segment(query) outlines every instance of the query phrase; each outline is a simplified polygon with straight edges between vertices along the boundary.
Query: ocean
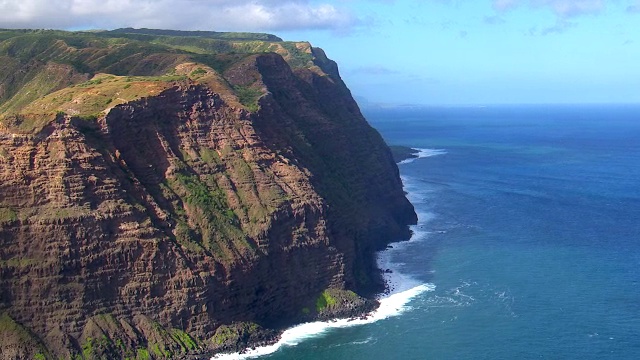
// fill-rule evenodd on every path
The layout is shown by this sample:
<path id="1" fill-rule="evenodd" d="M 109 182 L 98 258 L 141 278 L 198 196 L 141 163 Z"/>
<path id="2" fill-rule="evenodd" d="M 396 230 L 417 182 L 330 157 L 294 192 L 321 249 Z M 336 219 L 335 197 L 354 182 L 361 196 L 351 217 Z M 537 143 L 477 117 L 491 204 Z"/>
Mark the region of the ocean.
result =
<path id="1" fill-rule="evenodd" d="M 279 344 L 242 355 L 230 355 L 219 358 L 302 359 L 352 359 L 640 359 L 640 105 L 538 105 L 530 106 L 445 107 L 371 110 L 364 112 L 368 120 L 382 134 L 388 144 L 413 147 L 420 157 L 399 164 L 405 189 L 420 218 L 410 241 L 398 243 L 379 255 L 380 267 L 394 271 L 388 277 L 394 291 L 382 300 L 382 307 L 367 320 L 305 324 L 288 330 Z"/>

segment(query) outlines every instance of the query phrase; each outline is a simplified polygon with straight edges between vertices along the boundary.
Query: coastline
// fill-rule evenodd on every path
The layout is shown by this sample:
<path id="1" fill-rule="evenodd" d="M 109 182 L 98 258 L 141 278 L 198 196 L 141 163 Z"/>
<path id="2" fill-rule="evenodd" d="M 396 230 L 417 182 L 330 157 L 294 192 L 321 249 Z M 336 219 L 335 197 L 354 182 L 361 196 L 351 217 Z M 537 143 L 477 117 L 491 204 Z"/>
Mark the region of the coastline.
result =
<path id="1" fill-rule="evenodd" d="M 398 165 L 410 163 L 420 158 L 446 154 L 446 151 L 442 149 L 413 148 L 404 146 L 390 146 L 390 148 L 394 159 Z"/>
<path id="2" fill-rule="evenodd" d="M 402 247 L 398 245 L 412 240 L 408 240 L 394 242 L 395 246 L 377 252 L 376 257 L 377 263 L 385 284 L 385 289 L 373 298 L 365 298 L 360 308 L 346 307 L 340 307 L 333 309 L 334 313 L 340 314 L 349 313 L 349 315 L 332 317 L 321 314 L 316 318 L 310 321 L 300 323 L 284 329 L 260 329 L 251 334 L 252 339 L 248 339 L 246 343 L 242 344 L 243 349 L 226 349 L 213 354 L 209 353 L 201 354 L 212 360 L 240 360 L 257 358 L 271 354 L 286 346 L 294 346 L 307 339 L 321 336 L 330 330 L 368 324 L 391 317 L 400 315 L 406 308 L 407 303 L 423 292 L 435 290 L 432 284 L 423 284 L 398 271 L 388 255 Z"/>
<path id="3" fill-rule="evenodd" d="M 340 318 L 302 323 L 281 331 L 273 342 L 255 344 L 242 351 L 233 353 L 219 353 L 208 356 L 212 360 L 240 360 L 257 358 L 269 355 L 274 353 L 283 347 L 295 346 L 305 340 L 321 336 L 331 330 L 369 324 L 399 315 L 408 309 L 407 304 L 415 297 L 425 292 L 434 290 L 435 286 L 431 284 L 422 284 L 396 271 L 384 274 L 385 281 L 394 281 L 388 284 L 388 290 L 378 296 L 377 300 L 378 306 L 374 309 L 354 317 Z"/>
<path id="4" fill-rule="evenodd" d="M 417 153 L 417 149 L 405 146 L 395 145 L 390 145 L 389 148 L 391 151 L 394 160 L 396 164 L 400 164 L 404 161 L 410 159 L 414 159 L 418 157 Z"/>
<path id="5" fill-rule="evenodd" d="M 333 329 L 344 328 L 369 324 L 391 317 L 400 315 L 407 309 L 407 305 L 412 299 L 421 294 L 435 289 L 434 284 L 422 283 L 399 271 L 397 264 L 393 262 L 391 255 L 395 252 L 402 250 L 403 244 L 422 239 L 428 233 L 417 231 L 430 218 L 418 213 L 418 224 L 409 226 L 413 235 L 409 239 L 390 243 L 387 248 L 376 253 L 376 262 L 385 284 L 384 291 L 375 295 L 374 299 L 367 299 L 375 302 L 375 308 L 351 308 L 347 310 L 351 313 L 346 317 L 335 317 L 328 319 L 324 317 L 319 317 L 308 322 L 304 322 L 282 330 L 274 330 L 278 334 L 270 340 L 257 343 L 246 343 L 247 347 L 242 351 L 230 353 L 220 352 L 208 356 L 212 360 L 240 360 L 257 358 L 272 354 L 284 347 L 297 345 L 304 340 L 320 336 Z M 419 158 L 445 154 L 445 150 L 437 149 L 425 149 L 400 146 L 390 146 L 395 160 L 398 165 L 410 163 Z M 402 178 L 405 190 L 410 198 L 412 192 L 407 190 L 406 178 Z"/>

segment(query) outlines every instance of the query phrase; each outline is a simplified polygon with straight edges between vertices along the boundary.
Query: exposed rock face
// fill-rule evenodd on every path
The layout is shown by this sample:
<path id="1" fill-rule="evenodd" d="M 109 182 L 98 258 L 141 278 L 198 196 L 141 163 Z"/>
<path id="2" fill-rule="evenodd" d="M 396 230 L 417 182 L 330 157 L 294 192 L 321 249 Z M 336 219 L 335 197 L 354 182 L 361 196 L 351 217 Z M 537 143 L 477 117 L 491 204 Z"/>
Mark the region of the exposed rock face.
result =
<path id="1" fill-rule="evenodd" d="M 211 83 L 183 80 L 154 95 L 118 104 L 93 121 L 61 113 L 35 134 L 22 134 L 0 124 L 0 345 L 0 359 L 46 357 L 148 356 L 158 358 L 209 350 L 228 340 L 213 336 L 221 325 L 241 322 L 276 328 L 314 315 L 317 297 L 327 289 L 350 289 L 368 295 L 381 289 L 373 253 L 390 242 L 409 237 L 407 225 L 416 221 L 414 210 L 403 194 L 397 167 L 379 134 L 368 125 L 338 75 L 336 65 L 318 52 L 318 68 L 291 68 L 279 54 L 267 53 L 247 57 L 224 70 L 225 86 L 262 88 L 256 111 L 249 111 Z M 30 339 L 32 346 L 21 346 L 20 338 Z M 251 335 L 260 341 L 266 341 L 263 335 Z"/>

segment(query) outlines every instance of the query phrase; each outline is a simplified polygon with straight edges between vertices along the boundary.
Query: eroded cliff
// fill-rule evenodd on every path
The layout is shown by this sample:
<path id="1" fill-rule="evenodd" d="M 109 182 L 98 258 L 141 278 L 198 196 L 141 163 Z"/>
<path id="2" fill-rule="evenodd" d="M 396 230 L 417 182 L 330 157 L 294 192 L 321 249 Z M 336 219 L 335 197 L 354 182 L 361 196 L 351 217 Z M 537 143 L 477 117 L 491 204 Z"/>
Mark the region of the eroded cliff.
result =
<path id="1" fill-rule="evenodd" d="M 83 48 L 49 34 L 44 57 L 16 56 L 20 36 L 5 36 L 0 57 L 11 60 L 0 75 L 4 83 L 0 142 L 0 358 L 70 357 L 93 358 L 107 356 L 162 358 L 271 341 L 275 333 L 265 331 L 307 319 L 370 309 L 374 304 L 354 294 L 370 295 L 382 288 L 373 252 L 409 235 L 407 225 L 416 221 L 414 209 L 404 196 L 397 168 L 380 135 L 366 123 L 333 63 L 319 50 L 302 43 L 263 42 L 262 52 L 242 42 L 233 49 L 253 48 L 240 55 L 224 51 L 210 52 L 208 58 L 155 43 L 152 51 L 137 42 L 138 53 L 120 52 L 123 46 L 100 48 L 82 36 Z M 43 82 L 49 85 L 35 97 L 24 89 L 42 89 Z M 160 42 L 179 43 L 173 36 Z M 294 47 L 297 52 L 276 53 Z"/>

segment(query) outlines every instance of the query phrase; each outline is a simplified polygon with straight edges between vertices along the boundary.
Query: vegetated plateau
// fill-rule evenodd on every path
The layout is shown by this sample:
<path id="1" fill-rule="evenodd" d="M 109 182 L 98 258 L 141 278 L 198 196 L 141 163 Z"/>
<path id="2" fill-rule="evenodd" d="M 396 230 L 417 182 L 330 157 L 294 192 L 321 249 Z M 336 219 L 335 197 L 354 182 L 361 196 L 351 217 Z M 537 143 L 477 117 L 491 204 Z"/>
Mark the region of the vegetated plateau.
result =
<path id="1" fill-rule="evenodd" d="M 407 238 L 416 216 L 403 191 L 396 164 L 379 134 L 367 124 L 333 62 L 307 42 L 287 42 L 268 34 L 200 32 L 140 29 L 122 29 L 111 31 L 77 32 L 34 30 L 0 30 L 0 359 L 170 358 L 237 350 L 274 341 L 283 327 L 302 321 L 359 315 L 376 308 L 371 296 L 384 288 L 373 254 L 389 242 Z"/>

